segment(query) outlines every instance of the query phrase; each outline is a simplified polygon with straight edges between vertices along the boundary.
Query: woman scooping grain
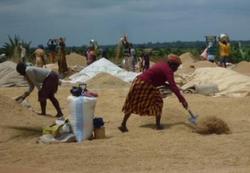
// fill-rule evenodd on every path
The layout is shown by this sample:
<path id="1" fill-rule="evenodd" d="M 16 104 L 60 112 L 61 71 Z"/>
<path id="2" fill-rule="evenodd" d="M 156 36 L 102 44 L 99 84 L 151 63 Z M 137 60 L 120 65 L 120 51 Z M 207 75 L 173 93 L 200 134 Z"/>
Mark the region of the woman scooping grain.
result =
<path id="1" fill-rule="evenodd" d="M 142 116 L 145 115 L 156 116 L 156 129 L 160 130 L 164 128 L 160 124 L 161 119 L 161 115 L 163 106 L 163 100 L 160 91 L 156 88 L 162 85 L 167 85 L 166 82 L 169 82 L 169 87 L 175 94 L 186 110 L 188 108 L 188 104 L 185 99 L 182 95 L 174 80 L 174 73 L 178 68 L 181 63 L 181 59 L 175 55 L 169 55 L 167 59 L 156 64 L 149 69 L 144 72 L 136 78 L 133 82 L 131 86 L 122 110 L 124 113 L 124 117 L 120 127 L 118 127 L 121 132 L 127 132 L 128 130 L 127 125 L 127 121 L 132 113 L 138 114 Z"/>

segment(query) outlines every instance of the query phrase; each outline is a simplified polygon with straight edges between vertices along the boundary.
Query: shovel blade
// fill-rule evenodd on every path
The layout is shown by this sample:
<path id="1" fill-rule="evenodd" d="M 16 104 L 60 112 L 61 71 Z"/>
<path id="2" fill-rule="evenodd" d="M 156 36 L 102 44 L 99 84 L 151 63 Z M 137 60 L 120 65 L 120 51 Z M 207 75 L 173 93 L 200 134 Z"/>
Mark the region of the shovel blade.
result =
<path id="1" fill-rule="evenodd" d="M 191 124 L 197 125 L 197 116 L 191 116 L 193 117 L 189 117 L 188 120 Z"/>

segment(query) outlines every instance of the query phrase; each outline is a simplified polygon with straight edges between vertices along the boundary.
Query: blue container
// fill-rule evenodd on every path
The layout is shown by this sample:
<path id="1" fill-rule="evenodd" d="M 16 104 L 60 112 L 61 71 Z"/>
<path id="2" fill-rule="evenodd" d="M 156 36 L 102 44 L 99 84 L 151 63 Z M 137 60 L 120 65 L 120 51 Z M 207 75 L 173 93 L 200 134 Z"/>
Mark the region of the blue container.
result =
<path id="1" fill-rule="evenodd" d="M 93 119 L 94 128 L 101 128 L 104 124 L 103 118 L 99 117 L 97 117 Z"/>

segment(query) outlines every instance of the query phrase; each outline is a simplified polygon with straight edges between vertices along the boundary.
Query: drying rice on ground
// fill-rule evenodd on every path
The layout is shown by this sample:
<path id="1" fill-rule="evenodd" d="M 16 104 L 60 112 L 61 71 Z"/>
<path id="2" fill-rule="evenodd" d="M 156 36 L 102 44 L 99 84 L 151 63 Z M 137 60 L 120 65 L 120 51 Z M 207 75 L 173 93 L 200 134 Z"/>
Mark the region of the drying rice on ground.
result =
<path id="1" fill-rule="evenodd" d="M 195 62 L 195 58 L 190 52 L 186 52 L 188 53 L 185 53 L 181 55 L 180 56 L 181 62 L 182 60 L 182 65 L 179 67 L 177 72 L 175 73 L 180 74 L 190 74 L 194 72 L 194 68 L 191 67 L 191 65 Z"/>
<path id="2" fill-rule="evenodd" d="M 214 63 L 212 63 L 208 61 L 196 61 L 198 62 L 188 63 L 184 63 L 181 65 L 176 73 L 179 74 L 192 74 L 195 70 L 196 69 L 206 67 L 219 67 Z"/>
<path id="3" fill-rule="evenodd" d="M 81 66 L 85 67 L 86 65 L 86 57 L 82 56 L 82 55 L 75 53 L 71 53 L 68 55 L 66 55 L 66 59 L 68 67 L 69 66 Z"/>
<path id="4" fill-rule="evenodd" d="M 85 66 L 86 68 L 86 57 L 83 56 L 79 54 L 75 53 L 71 53 L 68 55 L 66 55 L 67 66 L 68 65 L 70 69 L 70 71 L 77 72 L 81 71 Z M 46 67 L 56 72 L 58 72 L 58 63 L 53 63 L 55 64 L 46 64 Z"/>
<path id="5" fill-rule="evenodd" d="M 212 63 L 208 61 L 198 61 L 192 64 L 192 66 L 193 68 L 198 69 L 196 68 L 210 67 L 219 67 L 214 63 Z"/>
<path id="6" fill-rule="evenodd" d="M 189 76 L 187 80 L 189 82 L 183 86 L 182 87 L 183 90 L 187 90 L 187 89 L 195 86 L 196 85 L 217 85 L 219 92 L 215 94 L 218 96 L 241 97 L 249 96 L 250 94 L 250 77 L 240 74 L 229 69 L 227 69 L 219 67 L 215 67 L 211 68 L 212 67 L 208 67 L 206 68 L 200 68 L 196 69 L 194 73 L 190 76 Z"/>
<path id="7" fill-rule="evenodd" d="M 234 66 L 232 69 L 233 70 L 237 72 L 245 75 L 249 75 L 250 77 L 250 62 L 245 61 L 241 61 L 241 62 Z"/>
<path id="8" fill-rule="evenodd" d="M 210 67 L 218 67 L 217 65 L 208 61 L 198 61 L 194 63 L 192 63 L 182 64 L 179 68 L 177 72 L 175 74 L 175 79 L 177 84 L 179 84 L 179 86 L 182 86 L 188 82 L 188 78 L 190 74 L 191 75 L 195 70 L 199 68 Z"/>
<path id="9" fill-rule="evenodd" d="M 96 88 L 94 89 L 101 88 L 115 88 L 128 87 L 129 85 L 129 83 L 125 82 L 118 78 L 107 73 L 100 73 L 98 74 L 86 82 L 88 87 L 91 88 Z"/>
<path id="10" fill-rule="evenodd" d="M 126 134 L 122 134 L 117 128 L 120 124 L 122 117 L 121 108 L 123 104 L 129 88 L 103 89 L 97 91 L 99 95 L 94 115 L 103 117 L 105 121 L 106 139 L 95 140 L 89 141 L 87 140 L 80 144 L 72 143 L 51 145 L 37 144 L 36 142 L 41 133 L 41 129 L 51 124 L 56 119 L 49 117 L 42 117 L 26 111 L 17 111 L 22 107 L 13 108 L 14 101 L 10 99 L 23 93 L 26 88 L 0 88 L 0 94 L 8 96 L 0 100 L 8 100 L 4 105 L 1 101 L 0 108 L 1 116 L 0 129 L 1 127 L 0 146 L 1 150 L 0 169 L 7 167 L 42 169 L 43 172 L 50 173 L 80 173 L 84 172 L 93 173 L 99 172 L 106 173 L 114 172 L 118 173 L 129 172 L 154 172 L 158 173 L 163 172 L 189 173 L 214 172 L 229 172 L 228 168 L 232 169 L 232 172 L 249 172 L 250 169 L 249 164 L 250 150 L 249 146 L 250 134 L 249 115 L 250 109 L 247 105 L 250 101 L 250 97 L 238 98 L 208 97 L 197 95 L 185 95 L 192 109 L 196 113 L 200 115 L 199 118 L 214 115 L 226 121 L 233 132 L 231 135 L 210 135 L 204 136 L 192 132 L 193 129 L 186 123 L 187 113 L 181 106 L 178 100 L 173 96 L 168 97 L 164 102 L 162 122 L 165 128 L 161 131 L 154 130 L 155 125 L 155 121 L 154 117 L 141 118 L 140 116 L 132 115 L 131 120 L 128 125 L 131 131 Z M 57 94 L 59 100 L 65 115 L 69 114 L 69 106 L 66 98 L 70 95 L 69 91 L 72 87 L 60 87 Z M 37 93 L 33 92 L 28 98 L 34 110 L 40 110 L 40 106 L 37 100 Z M 54 115 L 54 108 L 48 100 L 48 113 Z M 5 112 L 11 112 L 7 114 L 2 114 Z M 8 129 L 5 124 L 10 127 Z M 32 172 L 40 172 L 36 170 Z"/>
<path id="11" fill-rule="evenodd" d="M 41 134 L 41 128 L 47 126 L 55 120 L 50 117 L 44 117 L 38 116 L 22 107 L 9 98 L 22 94 L 26 88 L 17 88 L 13 89 L 5 88 L 0 88 L 0 94 L 6 96 L 0 96 L 0 112 L 2 120 L 0 123 L 0 129 L 1 135 L 0 139 L 1 157 L 0 168 L 10 167 L 14 167 L 18 170 L 25 168 L 43 169 L 43 172 L 80 173 L 84 171 L 89 173 L 100 172 L 106 173 L 113 172 L 119 173 L 126 172 L 175 172 L 195 173 L 205 172 L 249 172 L 249 152 L 250 129 L 249 122 L 249 106 L 245 106 L 250 102 L 250 97 L 234 98 L 220 97 L 216 98 L 197 95 L 185 95 L 193 111 L 205 117 L 211 115 L 218 115 L 218 117 L 206 119 L 203 123 L 198 121 L 198 127 L 203 128 L 203 132 L 216 133 L 227 132 L 227 127 L 225 123 L 222 119 L 226 121 L 234 133 L 231 135 L 212 135 L 204 136 L 192 133 L 192 129 L 189 124 L 185 123 L 186 119 L 186 112 L 181 106 L 179 102 L 174 96 L 170 96 L 164 101 L 162 123 L 165 128 L 161 131 L 152 130 L 155 126 L 155 119 L 150 117 L 143 119 L 140 116 L 132 115 L 131 120 L 128 125 L 131 131 L 126 134 L 122 134 L 117 128 L 120 124 L 122 117 L 121 109 L 129 89 L 129 85 L 124 88 L 119 88 L 124 84 L 109 73 L 107 74 L 102 71 L 92 71 L 88 69 L 81 75 L 87 75 L 88 80 L 91 90 L 97 88 L 98 95 L 95 115 L 100 116 L 104 118 L 107 138 L 99 140 L 85 141 L 80 144 L 71 143 L 67 144 L 47 145 L 37 144 L 36 141 Z M 69 114 L 69 106 L 66 98 L 70 95 L 69 91 L 72 87 L 59 87 L 57 95 L 65 115 Z M 34 91 L 28 98 L 34 110 L 40 110 L 40 105 L 36 101 L 38 96 Z M 221 74 L 218 78 L 214 73 L 215 79 L 210 76 L 206 79 L 209 81 L 218 79 L 224 86 L 224 78 L 229 79 L 226 74 Z M 54 112 L 54 108 L 48 101 L 48 113 Z M 213 69 L 217 73 L 216 68 L 212 68 L 204 73 L 200 76 L 206 76 Z M 109 70 L 107 65 L 100 70 Z M 110 85 L 118 86 L 109 90 Z M 114 74 L 121 72 L 115 67 L 116 70 Z M 99 66 L 91 68 L 97 70 Z M 32 172 L 40 172 L 36 170 Z"/>
<path id="12" fill-rule="evenodd" d="M 188 64 L 182 64 L 178 69 L 175 74 L 180 74 L 183 75 L 181 74 L 188 75 L 192 74 L 195 70 L 196 69 L 192 67 L 192 63 Z"/>
<path id="13" fill-rule="evenodd" d="M 180 58 L 183 64 L 190 64 L 196 62 L 196 58 L 195 57 L 192 53 L 188 52 L 186 53 L 185 53 L 181 55 L 180 54 Z"/>
<path id="14" fill-rule="evenodd" d="M 17 103 L 15 100 L 5 96 L 0 95 L 0 113 L 1 117 L 0 126 L 0 134 L 1 132 L 0 142 L 6 142 L 10 140 L 15 140 L 19 138 L 26 138 L 26 140 L 29 138 L 39 137 L 40 136 L 42 131 L 42 127 L 52 122 L 48 119 L 44 119 L 43 117 L 39 116 L 32 112 L 28 109 Z"/>

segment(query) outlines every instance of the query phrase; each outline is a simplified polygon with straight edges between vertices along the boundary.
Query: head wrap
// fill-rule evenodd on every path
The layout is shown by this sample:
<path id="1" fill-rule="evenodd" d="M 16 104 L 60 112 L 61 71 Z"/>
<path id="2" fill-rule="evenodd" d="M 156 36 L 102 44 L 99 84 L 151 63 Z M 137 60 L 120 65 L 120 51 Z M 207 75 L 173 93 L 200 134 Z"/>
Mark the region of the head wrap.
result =
<path id="1" fill-rule="evenodd" d="M 44 47 L 41 43 L 39 46 L 38 44 L 38 48 L 43 49 L 44 49 Z"/>
<path id="2" fill-rule="evenodd" d="M 16 67 L 16 71 L 20 74 L 24 76 L 26 73 L 26 64 L 22 62 L 19 62 Z"/>
<path id="3" fill-rule="evenodd" d="M 169 63 L 174 63 L 179 65 L 182 64 L 180 57 L 176 55 L 172 54 L 170 54 L 169 56 L 168 54 L 167 61 Z"/>

